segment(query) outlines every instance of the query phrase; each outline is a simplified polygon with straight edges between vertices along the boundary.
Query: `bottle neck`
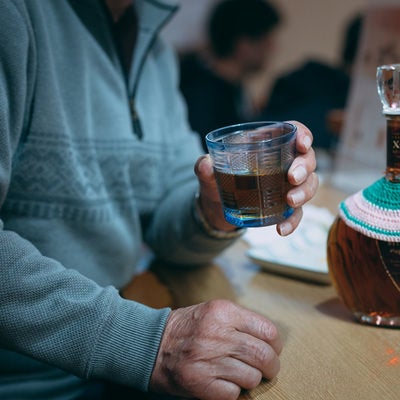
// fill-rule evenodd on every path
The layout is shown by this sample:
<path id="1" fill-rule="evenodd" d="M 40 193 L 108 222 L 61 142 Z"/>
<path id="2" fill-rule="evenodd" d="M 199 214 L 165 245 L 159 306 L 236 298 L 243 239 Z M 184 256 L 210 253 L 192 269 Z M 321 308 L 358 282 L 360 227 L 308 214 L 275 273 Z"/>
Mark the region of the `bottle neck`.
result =
<path id="1" fill-rule="evenodd" d="M 387 135 L 387 148 L 386 153 L 387 159 L 385 175 L 386 179 L 391 182 L 400 183 L 400 115 L 394 114 L 385 114 L 386 119 Z"/>

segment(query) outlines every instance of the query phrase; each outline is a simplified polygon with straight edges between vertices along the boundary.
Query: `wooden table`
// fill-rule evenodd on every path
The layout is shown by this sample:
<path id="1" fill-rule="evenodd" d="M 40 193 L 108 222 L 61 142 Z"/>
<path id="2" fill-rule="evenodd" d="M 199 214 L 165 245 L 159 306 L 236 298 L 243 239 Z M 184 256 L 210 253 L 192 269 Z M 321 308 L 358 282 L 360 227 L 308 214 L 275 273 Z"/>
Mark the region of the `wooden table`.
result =
<path id="1" fill-rule="evenodd" d="M 400 330 L 379 328 L 362 325 L 356 322 L 338 299 L 332 286 L 320 286 L 260 272 L 251 281 L 246 291 L 239 299 L 239 303 L 264 315 L 274 321 L 279 328 L 284 342 L 284 350 L 281 356 L 281 370 L 277 378 L 269 382 L 264 382 L 254 390 L 242 395 L 240 399 L 281 399 L 295 400 L 329 399 L 348 400 L 352 399 L 375 400 L 398 400 L 400 396 Z"/>
<path id="2" fill-rule="evenodd" d="M 365 400 L 400 400 L 400 330 L 367 326 L 354 321 L 353 317 L 341 303 L 332 286 L 320 286 L 262 272 L 258 272 L 252 279 L 238 300 L 243 305 L 265 315 L 276 323 L 280 330 L 284 343 L 284 348 L 281 358 L 281 371 L 276 379 L 264 382 L 254 390 L 242 394 L 240 399 L 297 400 L 329 399 L 342 400 L 360 399 Z M 325 205 L 335 212 L 338 202 L 345 196 L 332 189 L 322 188 L 313 202 L 318 205 Z M 238 244 L 232 251 L 232 258 L 242 257 L 245 263 L 243 244 Z"/>
<path id="3" fill-rule="evenodd" d="M 252 391 L 243 393 L 239 400 L 312 400 L 317 399 L 354 400 L 400 400 L 400 330 L 368 326 L 357 323 L 339 300 L 333 287 L 308 283 L 263 272 L 259 269 L 253 267 L 250 278 L 245 269 L 251 263 L 245 254 L 246 248 L 244 241 L 240 241 L 223 254 L 224 262 L 243 269 L 246 283 L 237 297 L 217 266 L 209 266 L 203 269 L 183 273 L 181 269 L 175 273 L 162 268 L 155 267 L 156 274 L 167 288 L 168 292 L 161 297 L 163 301 L 145 298 L 139 300 L 154 306 L 166 306 L 171 299 L 168 293 L 172 293 L 175 305 L 183 306 L 213 298 L 229 298 L 270 318 L 279 328 L 284 344 L 284 348 L 281 358 L 281 370 L 277 378 L 264 382 Z M 327 207 L 336 214 L 337 205 L 346 195 L 335 190 L 322 186 L 313 200 L 314 205 Z M 154 275 L 144 275 L 138 287 L 155 287 L 160 283 L 154 281 Z M 148 298 L 149 289 L 141 294 Z M 136 296 L 141 293 L 133 288 Z M 150 291 L 159 293 L 158 288 Z"/>

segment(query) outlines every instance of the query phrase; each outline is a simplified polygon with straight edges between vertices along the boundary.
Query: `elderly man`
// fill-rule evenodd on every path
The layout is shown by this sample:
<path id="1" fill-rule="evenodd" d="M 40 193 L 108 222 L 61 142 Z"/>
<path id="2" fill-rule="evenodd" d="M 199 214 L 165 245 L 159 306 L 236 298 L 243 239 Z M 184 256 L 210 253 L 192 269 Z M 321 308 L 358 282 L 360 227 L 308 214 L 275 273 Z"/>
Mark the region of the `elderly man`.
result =
<path id="1" fill-rule="evenodd" d="M 278 373 L 281 344 L 276 327 L 267 319 L 227 301 L 214 301 L 172 311 L 168 308 L 157 310 L 121 297 L 119 290 L 135 275 L 143 241 L 167 265 L 197 266 L 208 262 L 241 234 L 224 221 L 209 160 L 202 155 L 198 141 L 188 128 L 184 106 L 177 90 L 177 74 L 172 53 L 157 38 L 158 29 L 172 16 L 175 7 L 153 0 L 106 0 L 0 0 L 0 250 L 0 399 L 73 399 L 85 396 L 94 381 L 109 382 L 147 391 L 207 399 L 236 399 L 241 388 L 253 388 L 264 377 L 272 378 Z M 317 185 L 311 133 L 299 123 L 297 146 L 299 153 L 290 170 L 289 179 L 297 186 L 289 193 L 288 202 L 298 210 L 278 227 L 282 235 L 290 233 L 299 224 L 302 204 L 313 196 Z M 205 220 L 212 229 L 201 224 Z"/>

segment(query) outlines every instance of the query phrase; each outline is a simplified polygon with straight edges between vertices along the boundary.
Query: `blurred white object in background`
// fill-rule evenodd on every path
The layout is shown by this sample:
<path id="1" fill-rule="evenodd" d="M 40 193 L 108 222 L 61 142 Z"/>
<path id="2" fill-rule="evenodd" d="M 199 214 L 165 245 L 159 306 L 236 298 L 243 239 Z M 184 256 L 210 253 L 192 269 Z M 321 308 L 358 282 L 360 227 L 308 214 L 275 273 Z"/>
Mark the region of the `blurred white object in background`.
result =
<path id="1" fill-rule="evenodd" d="M 179 10 L 172 20 L 162 32 L 162 35 L 165 40 L 174 46 L 179 52 L 195 48 L 203 44 L 205 33 L 205 22 L 209 11 L 213 5 L 218 3 L 220 0 L 176 0 L 172 2 L 180 6 Z"/>
<path id="2" fill-rule="evenodd" d="M 400 35 L 400 0 L 370 0 L 368 8 L 364 16 L 361 38 L 356 61 L 352 76 L 352 83 L 349 100 L 346 110 L 346 117 L 334 165 L 334 171 L 331 177 L 331 184 L 345 192 L 352 193 L 368 186 L 379 178 L 385 169 L 386 161 L 386 125 L 376 87 L 376 68 L 380 65 L 400 62 L 400 43 L 398 39 Z"/>

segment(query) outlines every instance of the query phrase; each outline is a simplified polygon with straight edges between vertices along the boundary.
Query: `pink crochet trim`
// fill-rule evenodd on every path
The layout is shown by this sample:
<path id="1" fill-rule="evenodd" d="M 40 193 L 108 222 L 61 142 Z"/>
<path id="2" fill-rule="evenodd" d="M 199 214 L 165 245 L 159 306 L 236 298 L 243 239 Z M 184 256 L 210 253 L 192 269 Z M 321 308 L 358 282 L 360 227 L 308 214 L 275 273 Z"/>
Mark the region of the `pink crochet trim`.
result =
<path id="1" fill-rule="evenodd" d="M 360 191 L 347 198 L 343 203 L 344 207 L 341 207 L 339 211 L 342 219 L 345 220 L 347 225 L 369 237 L 375 238 L 379 240 L 400 242 L 400 238 L 399 234 L 400 230 L 400 210 L 385 209 L 373 204 L 366 200 L 361 191 Z M 345 213 L 343 208 L 347 209 Z"/>

